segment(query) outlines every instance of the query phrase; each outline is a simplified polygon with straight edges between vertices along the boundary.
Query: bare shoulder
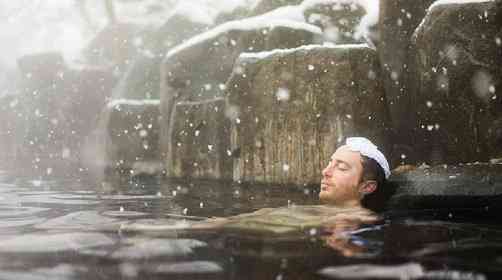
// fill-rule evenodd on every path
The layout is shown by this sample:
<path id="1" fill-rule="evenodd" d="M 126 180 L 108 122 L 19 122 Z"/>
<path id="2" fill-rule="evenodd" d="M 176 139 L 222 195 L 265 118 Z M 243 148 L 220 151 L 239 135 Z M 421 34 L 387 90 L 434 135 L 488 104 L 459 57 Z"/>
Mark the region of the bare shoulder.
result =
<path id="1" fill-rule="evenodd" d="M 327 220 L 327 222 L 339 221 L 343 220 L 347 221 L 348 220 L 361 223 L 375 223 L 381 220 L 380 216 L 374 212 L 368 209 L 360 207 L 354 208 L 342 208 L 326 206 L 324 207 L 331 208 L 331 214 Z"/>

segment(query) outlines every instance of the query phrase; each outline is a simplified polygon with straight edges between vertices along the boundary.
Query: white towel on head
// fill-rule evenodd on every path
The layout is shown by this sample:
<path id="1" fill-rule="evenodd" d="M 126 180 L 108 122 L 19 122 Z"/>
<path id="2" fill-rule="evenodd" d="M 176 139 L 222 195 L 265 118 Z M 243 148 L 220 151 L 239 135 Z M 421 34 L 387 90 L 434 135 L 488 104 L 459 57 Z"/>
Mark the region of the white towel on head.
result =
<path id="1" fill-rule="evenodd" d="M 383 170 L 385 174 L 386 180 L 390 175 L 390 170 L 389 165 L 384 155 L 379 151 L 377 146 L 372 143 L 371 141 L 366 138 L 362 137 L 350 137 L 346 139 L 346 144 L 349 148 L 349 149 L 353 151 L 358 152 L 365 156 L 373 159 L 380 165 Z"/>

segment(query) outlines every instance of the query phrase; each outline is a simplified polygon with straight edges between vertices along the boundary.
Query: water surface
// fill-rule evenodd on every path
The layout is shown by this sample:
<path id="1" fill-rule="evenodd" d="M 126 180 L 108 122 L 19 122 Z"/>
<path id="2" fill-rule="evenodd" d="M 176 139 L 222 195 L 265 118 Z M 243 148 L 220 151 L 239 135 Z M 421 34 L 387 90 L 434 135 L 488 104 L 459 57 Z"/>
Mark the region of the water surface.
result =
<path id="1" fill-rule="evenodd" d="M 0 279 L 259 279 L 498 279 L 502 272 L 502 226 L 492 219 L 483 219 L 483 209 L 463 209 L 387 212 L 384 222 L 374 225 L 364 225 L 340 230 L 306 229 L 302 235 L 288 236 L 215 233 L 201 230 L 182 234 L 175 231 L 147 232 L 129 232 L 120 229 L 132 224 L 158 225 L 184 227 L 204 217 L 225 217 L 253 211 L 265 207 L 292 207 L 317 203 L 315 189 L 288 188 L 269 186 L 246 186 L 237 184 L 209 182 L 177 182 L 156 178 L 146 178 L 98 184 L 77 179 L 47 179 L 20 177 L 5 171 L 0 171 Z"/>

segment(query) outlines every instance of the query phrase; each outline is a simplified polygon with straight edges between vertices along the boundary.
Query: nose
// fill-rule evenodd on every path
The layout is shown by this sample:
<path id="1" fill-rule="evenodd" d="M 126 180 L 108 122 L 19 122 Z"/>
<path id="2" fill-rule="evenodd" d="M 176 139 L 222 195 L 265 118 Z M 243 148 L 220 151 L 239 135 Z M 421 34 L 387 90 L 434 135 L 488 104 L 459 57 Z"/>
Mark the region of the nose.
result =
<path id="1" fill-rule="evenodd" d="M 332 171 L 331 164 L 327 164 L 329 165 L 325 167 L 322 171 L 323 178 L 324 177 L 331 177 L 332 173 Z"/>

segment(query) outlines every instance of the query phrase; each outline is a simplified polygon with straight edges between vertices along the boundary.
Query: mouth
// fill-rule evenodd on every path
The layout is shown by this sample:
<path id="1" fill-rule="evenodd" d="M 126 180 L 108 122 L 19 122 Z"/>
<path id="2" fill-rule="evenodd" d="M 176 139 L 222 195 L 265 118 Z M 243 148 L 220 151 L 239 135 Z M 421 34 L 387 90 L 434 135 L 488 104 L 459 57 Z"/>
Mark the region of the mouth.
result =
<path id="1" fill-rule="evenodd" d="M 327 191 L 331 186 L 331 185 L 324 181 L 321 181 L 321 191 Z"/>

